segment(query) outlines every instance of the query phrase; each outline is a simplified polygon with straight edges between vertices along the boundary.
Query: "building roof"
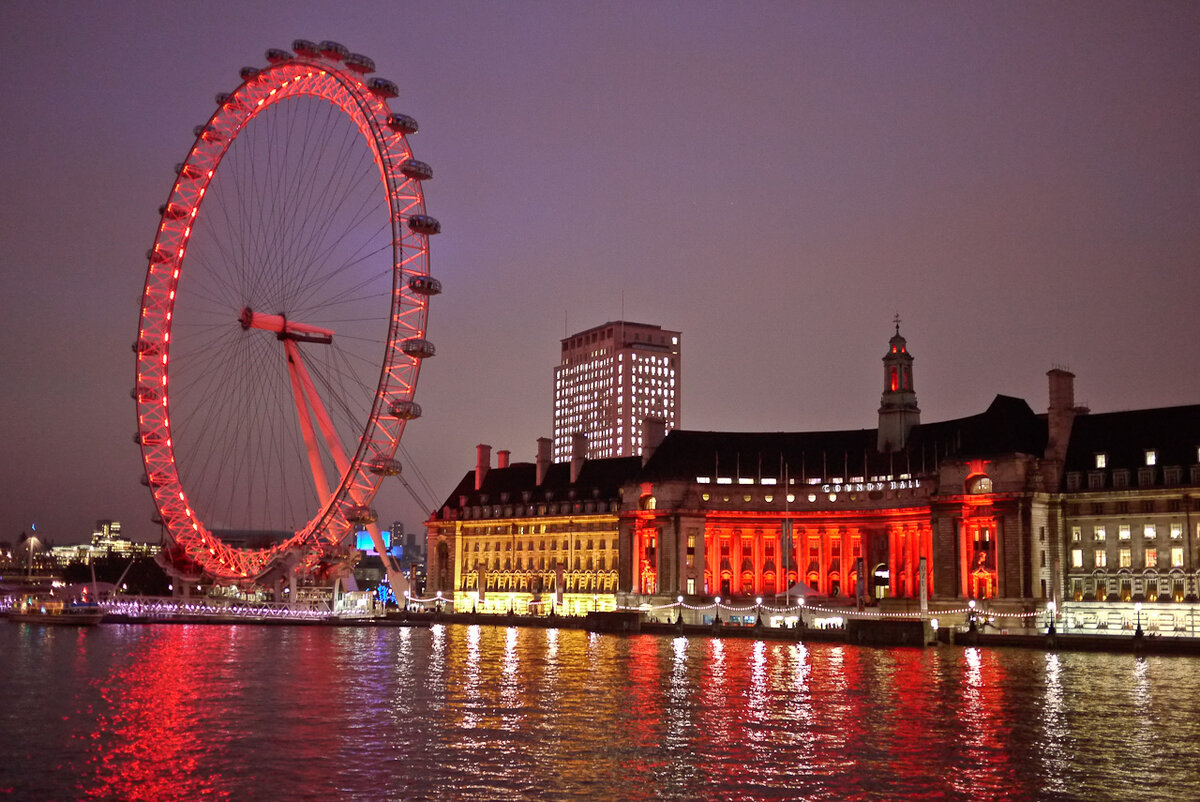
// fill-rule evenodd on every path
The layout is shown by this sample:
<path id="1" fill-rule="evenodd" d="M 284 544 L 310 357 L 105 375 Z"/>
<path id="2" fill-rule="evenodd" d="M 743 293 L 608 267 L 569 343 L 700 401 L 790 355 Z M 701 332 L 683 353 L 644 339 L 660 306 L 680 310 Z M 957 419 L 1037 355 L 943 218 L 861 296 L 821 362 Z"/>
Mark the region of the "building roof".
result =
<path id="1" fill-rule="evenodd" d="M 805 432 L 716 432 L 677 430 L 670 432 L 648 462 L 639 478 L 646 481 L 702 477 L 782 478 L 785 472 L 794 479 L 910 474 L 922 475 L 933 471 L 941 459 L 1017 453 L 1042 455 L 1047 440 L 1046 423 L 1022 399 L 998 395 L 984 413 L 959 419 L 914 426 L 904 451 L 891 454 L 877 452 L 877 431 L 873 429 Z"/>
<path id="2" fill-rule="evenodd" d="M 584 462 L 577 482 L 570 483 L 571 462 L 548 464 L 546 477 L 540 486 L 536 484 L 536 464 L 527 462 L 512 463 L 506 468 L 490 468 L 486 474 L 481 489 L 475 490 L 475 470 L 468 471 L 442 505 L 453 509 L 475 505 L 529 503 L 549 501 L 616 499 L 622 486 L 635 478 L 641 466 L 641 458 L 635 456 L 589 460 Z M 528 501 L 523 497 L 525 492 L 531 493 Z"/>
<path id="3" fill-rule="evenodd" d="M 1074 419 L 1065 464 L 1066 471 L 1088 471 L 1095 468 L 1095 454 L 1107 454 L 1107 468 L 1133 469 L 1145 466 L 1145 450 L 1156 450 L 1156 465 L 1186 466 L 1200 462 L 1200 404 L 1152 409 L 1081 415 Z"/>

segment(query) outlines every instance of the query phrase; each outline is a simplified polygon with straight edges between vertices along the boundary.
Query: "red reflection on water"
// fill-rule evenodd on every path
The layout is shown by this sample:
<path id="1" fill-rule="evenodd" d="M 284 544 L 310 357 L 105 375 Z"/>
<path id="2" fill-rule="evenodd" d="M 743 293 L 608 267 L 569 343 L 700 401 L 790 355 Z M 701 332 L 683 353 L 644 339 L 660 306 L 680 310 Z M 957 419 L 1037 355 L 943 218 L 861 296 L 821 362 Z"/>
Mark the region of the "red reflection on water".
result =
<path id="1" fill-rule="evenodd" d="M 247 795 L 247 785 L 276 772 L 285 761 L 290 782 L 315 793 L 332 792 L 326 764 L 330 743 L 329 722 L 343 714 L 344 700 L 338 696 L 339 678 L 336 650 L 329 648 L 329 632 L 312 633 L 284 651 L 289 682 L 283 684 L 274 676 L 245 675 L 244 653 L 278 645 L 281 639 L 269 628 L 173 625 L 158 627 L 148 636 L 139 638 L 125 667 L 100 680 L 97 686 L 109 712 L 98 716 L 91 734 L 94 770 L 79 779 L 81 796 L 135 801 L 204 797 L 223 798 Z M 261 741 L 264 729 L 274 734 L 269 743 Z M 236 777 L 221 767 L 239 766 Z"/>
<path id="2" fill-rule="evenodd" d="M 932 704 L 930 682 L 931 674 L 924 650 L 899 649 L 894 652 L 895 668 L 887 695 L 896 701 L 896 707 L 893 715 L 886 717 L 884 723 L 892 728 L 892 743 L 889 753 L 888 769 L 902 787 L 920 788 L 927 786 L 929 767 L 928 762 L 914 757 L 915 748 L 933 736 L 928 729 L 930 720 L 936 720 L 937 716 Z"/>
<path id="3" fill-rule="evenodd" d="M 659 649 L 666 641 L 654 636 L 645 635 L 633 638 L 630 647 L 629 663 L 630 679 L 630 720 L 631 742 L 639 748 L 646 748 L 658 743 L 660 728 L 664 710 L 663 684 L 661 674 Z M 640 765 L 634 764 L 629 767 L 639 773 L 651 768 L 644 764 Z"/>
<path id="4" fill-rule="evenodd" d="M 199 696 L 202 683 L 197 670 L 201 656 L 222 627 L 200 628 L 187 639 L 180 630 L 141 640 L 127 667 L 107 677 L 99 689 L 112 713 L 98 718 L 92 736 L 99 759 L 94 786 L 79 789 L 88 797 L 133 800 L 159 800 L 177 797 L 184 788 L 225 798 L 230 794 L 217 790 L 222 783 L 220 776 L 207 774 L 198 756 L 194 708 L 202 702 Z"/>

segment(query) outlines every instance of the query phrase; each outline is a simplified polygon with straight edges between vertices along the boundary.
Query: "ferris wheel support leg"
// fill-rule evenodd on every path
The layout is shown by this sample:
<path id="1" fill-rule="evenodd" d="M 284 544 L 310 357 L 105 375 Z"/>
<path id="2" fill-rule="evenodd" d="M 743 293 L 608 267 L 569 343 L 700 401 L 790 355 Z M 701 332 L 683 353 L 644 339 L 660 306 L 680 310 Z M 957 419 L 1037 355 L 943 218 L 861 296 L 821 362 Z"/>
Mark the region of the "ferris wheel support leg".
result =
<path id="1" fill-rule="evenodd" d="M 303 369 L 300 359 L 299 350 L 293 340 L 286 340 L 285 344 L 288 366 L 288 371 L 291 382 L 299 420 L 317 495 L 322 504 L 328 503 L 330 496 L 328 483 L 317 448 L 315 433 L 298 372 Z"/>
<path id="2" fill-rule="evenodd" d="M 410 590 L 410 585 L 383 542 L 382 535 L 377 523 L 372 523 L 366 526 L 376 550 L 380 557 L 398 605 L 404 604 L 405 592 Z"/>
<path id="3" fill-rule="evenodd" d="M 294 340 L 286 339 L 285 346 L 289 359 L 289 370 L 294 369 L 304 391 L 304 395 L 316 418 L 327 446 L 341 475 L 344 476 L 349 472 L 350 464 L 330 418 L 301 359 L 299 349 Z"/>

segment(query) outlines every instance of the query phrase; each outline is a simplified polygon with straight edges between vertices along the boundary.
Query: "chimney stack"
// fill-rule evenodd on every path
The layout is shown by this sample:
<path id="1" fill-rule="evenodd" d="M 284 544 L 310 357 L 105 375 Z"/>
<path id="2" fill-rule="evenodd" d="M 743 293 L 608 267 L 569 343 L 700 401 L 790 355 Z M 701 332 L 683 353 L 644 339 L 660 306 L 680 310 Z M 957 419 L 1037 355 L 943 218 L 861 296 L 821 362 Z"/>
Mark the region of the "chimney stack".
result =
<path id="1" fill-rule="evenodd" d="M 510 450 L 499 450 L 497 453 L 497 468 L 500 469 L 508 468 L 509 466 Z"/>
<path id="2" fill-rule="evenodd" d="M 666 421 L 662 418 L 650 417 L 643 420 L 643 438 L 642 461 L 643 466 L 649 461 L 666 436 Z"/>
<path id="3" fill-rule="evenodd" d="M 551 463 L 552 443 L 553 441 L 549 438 L 543 437 L 537 439 L 536 478 L 536 485 L 541 486 L 545 480 L 548 469 Z"/>
<path id="4" fill-rule="evenodd" d="M 1046 458 L 1056 460 L 1064 459 L 1075 412 L 1074 389 L 1074 374 L 1066 370 L 1055 368 L 1047 372 L 1049 383 L 1048 438 Z"/>
<path id="5" fill-rule="evenodd" d="M 584 433 L 575 433 L 572 438 L 572 448 L 570 482 L 573 484 L 576 483 L 585 461 L 588 444 L 587 437 Z"/>
<path id="6" fill-rule="evenodd" d="M 491 445 L 479 444 L 477 447 L 477 463 L 475 471 L 475 490 L 477 491 L 481 489 L 483 482 L 490 468 Z"/>

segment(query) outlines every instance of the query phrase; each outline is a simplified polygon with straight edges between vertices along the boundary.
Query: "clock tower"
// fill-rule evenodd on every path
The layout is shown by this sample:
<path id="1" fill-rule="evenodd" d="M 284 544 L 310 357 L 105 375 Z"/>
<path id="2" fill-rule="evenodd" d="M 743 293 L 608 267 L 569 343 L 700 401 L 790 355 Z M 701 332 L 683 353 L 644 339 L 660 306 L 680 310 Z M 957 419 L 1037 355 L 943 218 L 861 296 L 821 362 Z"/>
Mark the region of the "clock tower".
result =
<path id="1" fill-rule="evenodd" d="M 908 353 L 905 339 L 900 335 L 899 326 L 900 320 L 898 314 L 895 319 L 895 333 L 889 342 L 889 349 L 883 358 L 884 370 L 884 386 L 879 413 L 877 448 L 882 454 L 904 450 L 910 430 L 919 423 L 919 410 L 913 385 L 912 369 L 913 357 Z"/>

